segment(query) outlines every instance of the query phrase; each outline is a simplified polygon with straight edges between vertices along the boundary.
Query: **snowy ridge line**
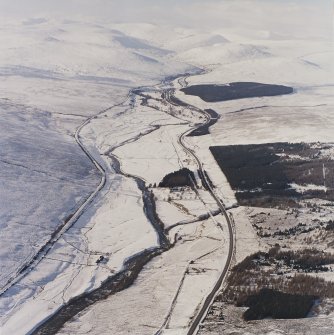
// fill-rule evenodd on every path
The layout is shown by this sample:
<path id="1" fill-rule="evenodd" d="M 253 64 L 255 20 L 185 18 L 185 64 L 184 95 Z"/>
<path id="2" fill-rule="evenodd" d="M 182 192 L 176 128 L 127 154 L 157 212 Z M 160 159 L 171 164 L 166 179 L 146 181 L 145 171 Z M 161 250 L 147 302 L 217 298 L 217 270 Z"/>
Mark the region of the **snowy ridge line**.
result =
<path id="1" fill-rule="evenodd" d="M 233 228 L 234 224 L 230 218 L 233 214 L 228 215 L 224 204 L 221 199 L 217 196 L 210 185 L 204 172 L 203 166 L 201 162 L 192 149 L 188 148 L 184 142 L 184 137 L 193 130 L 197 128 L 196 126 L 182 133 L 178 140 L 183 149 L 188 153 L 194 158 L 199 169 L 203 174 L 204 179 L 208 185 L 208 190 L 216 202 L 218 206 L 221 210 L 226 220 L 228 228 L 229 234 L 229 250 L 227 260 L 225 264 L 221 274 L 212 290 L 206 298 L 200 308 L 198 313 L 194 319 L 190 327 L 187 332 L 187 335 L 192 335 L 197 333 L 199 328 L 200 323 L 204 320 L 210 307 L 214 300 L 219 290 L 223 284 L 232 263 L 233 256 L 235 253 L 235 243 L 234 232 Z M 197 111 L 202 114 L 206 117 L 206 121 L 199 126 L 207 125 L 211 120 L 211 116 L 207 112 L 196 107 L 191 105 L 187 104 L 189 108 Z M 165 95 L 167 101 L 173 105 L 175 102 L 170 100 L 169 102 L 170 94 L 172 94 L 172 90 L 169 90 Z M 201 74 L 205 73 L 209 70 L 202 69 Z M 221 229 L 224 228 L 220 225 Z"/>
<path id="2" fill-rule="evenodd" d="M 48 253 L 54 245 L 59 239 L 79 218 L 106 184 L 106 176 L 105 169 L 95 160 L 93 156 L 80 140 L 80 132 L 91 120 L 104 113 L 112 109 L 125 103 L 129 98 L 131 90 L 124 101 L 107 108 L 90 117 L 79 126 L 76 131 L 74 137 L 78 145 L 92 162 L 101 174 L 101 179 L 99 184 L 95 190 L 90 195 L 80 206 L 73 215 L 55 230 L 48 241 L 40 249 L 35 255 L 34 257 L 24 264 L 18 270 L 15 276 L 10 278 L 0 291 L 0 297 L 11 287 L 22 279 L 37 266 Z"/>

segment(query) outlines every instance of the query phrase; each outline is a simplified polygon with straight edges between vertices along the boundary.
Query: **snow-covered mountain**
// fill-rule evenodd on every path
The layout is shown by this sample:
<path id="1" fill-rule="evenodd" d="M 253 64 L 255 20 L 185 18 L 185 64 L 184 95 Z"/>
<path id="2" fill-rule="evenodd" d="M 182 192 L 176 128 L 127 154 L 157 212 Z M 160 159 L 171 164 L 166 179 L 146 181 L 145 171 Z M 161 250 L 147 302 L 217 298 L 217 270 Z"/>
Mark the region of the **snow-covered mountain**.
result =
<path id="1" fill-rule="evenodd" d="M 130 257 L 159 247 L 159 239 L 143 208 L 142 182 L 147 185 L 161 182 L 163 176 L 185 166 L 197 171 L 196 163 L 180 145 L 180 136 L 192 126 L 203 121 L 191 108 L 169 105 L 161 97 L 173 86 L 176 97 L 198 108 L 215 110 L 220 116 L 208 135 L 186 138 L 185 143 L 194 150 L 222 192 L 221 197 L 230 206 L 235 200 L 231 189 L 208 150 L 209 146 L 277 141 L 321 141 L 334 142 L 333 90 L 334 84 L 333 45 L 328 36 L 319 37 L 323 31 L 322 24 L 316 23 L 315 35 L 307 29 L 294 28 L 294 19 L 303 22 L 293 4 L 286 10 L 276 1 L 271 5 L 243 0 L 237 3 L 214 1 L 192 4 L 186 1 L 167 9 L 165 5 L 143 6 L 145 10 L 160 13 L 153 18 L 139 17 L 129 20 L 77 16 L 69 19 L 55 15 L 26 15 L 22 18 L 6 18 L 0 25 L 0 285 L 8 290 L 1 296 L 0 313 L 4 334 L 27 334 L 72 298 L 98 288 L 106 279 L 122 270 Z M 177 225 L 169 236 L 177 244 L 147 265 L 131 289 L 117 293 L 114 298 L 91 306 L 65 326 L 63 334 L 106 333 L 145 333 L 158 331 L 173 305 L 176 309 L 169 319 L 171 333 L 180 334 L 215 282 L 228 251 L 227 231 L 218 229 L 225 221 L 211 218 L 211 212 L 217 211 L 214 202 L 203 189 L 197 195 L 188 191 L 170 196 L 165 190 L 154 190 L 159 215 L 166 227 Z M 187 96 L 177 89 L 187 84 L 225 84 L 238 81 L 248 81 L 287 85 L 295 88 L 294 95 L 212 103 L 206 103 L 198 97 Z M 50 252 L 42 257 L 28 274 L 25 270 L 57 230 L 67 222 L 82 204 L 86 204 L 82 215 L 53 245 Z M 245 256 L 259 246 L 250 226 L 240 220 L 248 241 L 241 253 Z M 262 10 L 286 16 L 287 25 L 274 24 Z M 209 212 L 208 219 L 185 226 L 179 223 L 189 223 Z M 143 87 L 144 96 L 130 95 L 131 89 Z M 184 288 L 179 292 L 181 299 L 173 304 L 179 283 Z M 312 11 L 306 6 L 304 14 L 308 20 Z M 173 11 L 175 18 L 165 18 L 169 9 Z M 162 80 L 187 73 L 175 80 Z M 96 262 L 100 256 L 105 257 L 102 263 Z M 87 202 L 91 194 L 95 199 Z M 245 110 L 253 113 L 236 113 Z"/>

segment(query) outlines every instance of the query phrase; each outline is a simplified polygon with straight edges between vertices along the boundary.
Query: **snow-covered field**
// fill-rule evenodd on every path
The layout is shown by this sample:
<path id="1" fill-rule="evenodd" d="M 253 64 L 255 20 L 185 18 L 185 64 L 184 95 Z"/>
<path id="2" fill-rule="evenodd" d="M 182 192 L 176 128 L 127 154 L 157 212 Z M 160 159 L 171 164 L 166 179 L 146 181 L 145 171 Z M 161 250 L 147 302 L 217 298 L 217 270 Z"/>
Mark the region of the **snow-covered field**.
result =
<path id="1" fill-rule="evenodd" d="M 106 183 L 78 221 L 57 241 L 51 250 L 34 269 L 5 292 L 0 301 L 1 334 L 26 334 L 75 296 L 94 289 L 110 276 L 121 269 L 125 260 L 144 249 L 158 247 L 158 236 L 143 210 L 142 193 L 132 176 L 137 176 L 149 184 L 158 184 L 166 174 L 184 167 L 197 170 L 196 162 L 181 148 L 178 137 L 200 119 L 189 109 L 175 108 L 172 114 L 169 107 L 158 101 L 165 86 L 158 83 L 167 76 L 196 71 L 195 66 L 206 69 L 201 75 L 186 77 L 187 84 L 251 81 L 287 85 L 296 89 L 293 95 L 238 100 L 218 103 L 206 103 L 199 98 L 186 95 L 179 91 L 181 81 L 175 80 L 176 97 L 202 109 L 211 108 L 221 116 L 208 135 L 184 138 L 187 146 L 195 151 L 216 187 L 216 192 L 227 206 L 235 204 L 234 194 L 208 148 L 213 145 L 221 145 L 291 141 L 334 142 L 334 94 L 333 44 L 330 39 L 300 29 L 296 35 L 279 26 L 243 28 L 244 14 L 236 14 L 238 3 L 222 8 L 238 20 L 238 27 L 224 23 L 225 27 L 202 29 L 193 21 L 163 24 L 145 23 L 98 23 L 93 20 L 29 19 L 4 20 L 0 25 L 0 165 L 0 262 L 1 271 L 0 284 L 4 285 L 25 264 L 32 259 L 52 234 L 97 188 L 101 175 L 75 141 L 74 135 L 77 128 L 89 118 L 93 117 L 80 132 L 80 139 L 91 155 L 106 171 Z M 169 238 L 177 244 L 145 265 L 134 285 L 86 309 L 64 326 L 60 334 L 153 334 L 161 327 L 164 334 L 183 334 L 196 311 L 214 285 L 226 261 L 228 242 L 226 224 L 220 215 L 201 222 L 193 222 L 198 216 L 217 210 L 215 202 L 203 189 L 197 194 L 187 189 L 179 193 L 153 188 L 158 214 L 166 227 L 182 223 L 169 231 Z M 231 209 L 237 228 L 237 261 L 262 247 L 243 209 Z M 130 89 L 145 86 L 143 90 L 156 99 L 145 107 L 138 96 L 129 95 Z M 113 156 L 118 158 L 123 175 L 116 173 Z M 318 320 L 318 328 L 331 321 L 328 317 L 324 322 Z M 95 263 L 101 255 L 108 259 L 102 263 Z M 277 333 L 275 324 L 267 332 Z M 297 12 L 291 8 L 292 18 Z"/>
<path id="2" fill-rule="evenodd" d="M 61 330 L 60 334 L 84 334 L 90 331 L 100 334 L 141 334 L 156 333 L 163 324 L 167 320 L 163 334 L 173 331 L 178 334 L 185 334 L 190 318 L 213 286 L 219 275 L 221 267 L 224 262 L 228 247 L 221 231 L 212 220 L 202 222 L 177 228 L 171 234 L 177 233 L 182 239 L 169 251 L 156 258 L 147 265 L 141 273 L 133 286 L 126 290 L 118 293 L 88 309 L 70 322 Z M 177 296 L 176 303 L 172 303 L 175 296 Z M 167 316 L 171 311 L 171 317 Z"/>

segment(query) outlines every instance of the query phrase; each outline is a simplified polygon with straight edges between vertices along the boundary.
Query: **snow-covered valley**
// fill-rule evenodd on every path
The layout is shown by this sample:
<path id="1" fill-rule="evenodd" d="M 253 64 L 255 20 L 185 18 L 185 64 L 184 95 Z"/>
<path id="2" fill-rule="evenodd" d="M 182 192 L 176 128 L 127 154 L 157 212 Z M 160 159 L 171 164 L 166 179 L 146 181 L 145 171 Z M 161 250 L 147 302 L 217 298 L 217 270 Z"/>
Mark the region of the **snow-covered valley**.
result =
<path id="1" fill-rule="evenodd" d="M 279 142 L 334 143 L 333 44 L 329 37 L 298 36 L 281 31 L 281 27 L 266 31 L 256 28 L 235 29 L 231 26 L 202 29 L 195 25 L 116 22 L 38 18 L 4 20 L 0 25 L 0 165 L 0 239 L 1 295 L 0 300 L 1 334 L 187 334 L 201 312 L 201 323 L 213 300 L 225 285 L 227 270 L 250 254 L 267 248 L 266 243 L 256 232 L 247 207 L 238 207 L 234 191 L 208 148 L 215 146 L 258 144 Z M 286 85 L 294 89 L 294 94 L 207 103 L 198 97 L 184 94 L 180 89 L 197 84 L 227 84 L 232 82 L 251 82 Z M 184 168 L 194 172 L 193 184 L 185 187 L 159 187 L 166 175 Z M 209 317 L 200 328 L 199 334 L 237 331 Z M 205 136 L 186 136 L 210 118 L 205 110 L 214 110 L 219 116 Z M 330 309 L 327 315 L 317 319 L 316 328 L 319 334 L 328 333 L 326 326 L 333 324 L 333 315 Z M 260 326 L 264 333 L 275 334 L 281 330 L 276 323 Z M 305 329 L 303 321 L 297 321 L 294 329 Z M 334 213 L 326 209 L 326 219 L 332 218 Z M 288 326 L 283 326 L 281 334 L 288 334 Z M 116 286 L 126 278 L 130 283 Z M 76 302 L 86 297 L 89 303 Z M 300 189 L 307 186 L 291 184 Z M 233 7 L 224 9 L 235 13 Z"/>

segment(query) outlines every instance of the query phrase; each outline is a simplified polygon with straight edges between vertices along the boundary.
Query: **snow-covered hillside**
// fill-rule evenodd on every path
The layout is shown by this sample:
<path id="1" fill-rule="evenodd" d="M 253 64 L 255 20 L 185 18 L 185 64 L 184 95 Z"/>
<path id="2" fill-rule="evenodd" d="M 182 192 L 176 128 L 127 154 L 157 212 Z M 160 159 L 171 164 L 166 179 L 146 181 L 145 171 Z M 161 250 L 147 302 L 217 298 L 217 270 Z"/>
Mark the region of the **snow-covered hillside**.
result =
<path id="1" fill-rule="evenodd" d="M 197 156 L 217 188 L 216 192 L 228 207 L 236 204 L 232 190 L 209 150 L 209 146 L 280 141 L 334 142 L 334 94 L 333 43 L 327 36 L 319 37 L 323 31 L 310 32 L 299 28 L 291 35 L 287 28 L 263 18 L 265 27 L 257 24 L 258 14 L 250 5 L 250 13 L 239 14 L 241 2 L 247 7 L 251 2 L 245 0 L 229 5 L 222 1 L 209 1 L 206 6 L 197 2 L 186 12 L 182 1 L 178 20 L 165 21 L 166 7 L 154 21 L 138 17 L 130 22 L 77 17 L 72 19 L 46 16 L 6 19 L 0 25 L 0 284 L 6 292 L 0 298 L 2 334 L 28 334 L 73 298 L 97 288 L 107 279 L 125 269 L 132 256 L 155 251 L 161 247 L 159 231 L 154 227 L 145 206 L 144 186 L 158 184 L 166 174 L 185 167 L 197 172 L 198 163 L 181 144 L 182 135 L 201 121 L 203 116 L 188 106 L 173 106 L 162 99 L 163 94 L 173 88 L 177 98 L 201 109 L 213 109 L 221 116 L 208 135 L 184 138 L 185 143 Z M 226 261 L 229 245 L 225 218 L 217 214 L 217 203 L 203 187 L 197 193 L 190 189 L 169 191 L 151 188 L 160 218 L 168 232 L 164 232 L 175 246 L 146 264 L 133 286 L 87 308 L 65 325 L 60 334 L 156 333 L 183 334 L 217 280 Z M 294 88 L 294 95 L 258 98 L 213 103 L 206 103 L 198 97 L 186 95 L 179 90 L 185 84 L 225 84 L 238 81 L 248 81 L 287 85 Z M 236 244 L 243 249 L 236 256 L 238 260 L 260 246 L 249 223 L 242 213 L 231 211 L 239 221 L 238 232 L 247 236 Z M 67 223 L 79 208 L 80 217 L 52 242 L 52 248 L 46 254 L 43 247 L 57 229 Z M 287 20 L 291 29 L 296 9 L 292 5 Z M 201 7 L 207 25 L 202 27 L 196 14 L 201 13 Z M 283 6 L 265 4 L 265 10 L 277 10 Z M 131 90 L 139 87 L 142 95 L 131 94 Z M 310 9 L 306 7 L 305 16 L 311 15 Z M 220 25 L 220 11 L 224 19 Z"/>
<path id="2" fill-rule="evenodd" d="M 30 262 L 57 229 L 69 219 L 97 187 L 101 178 L 95 167 L 73 138 L 75 131 L 87 118 L 127 99 L 128 92 L 133 87 L 156 83 L 166 76 L 187 70 L 188 66 L 169 59 L 171 52 L 152 45 L 147 41 L 132 37 L 110 27 L 78 22 L 62 22 L 46 20 L 8 21 L 1 26 L 0 81 L 1 97 L 0 107 L 1 113 L 1 204 L 0 208 L 1 226 L 1 286 L 10 287 L 11 280 Z M 130 248 L 129 253 L 120 258 L 120 262 L 144 247 L 154 245 L 155 236 L 152 242 L 139 243 L 138 247 Z M 2 310 L 5 315 L 21 298 L 12 299 L 10 291 Z M 100 133 L 96 133 L 88 144 L 95 153 L 93 146 L 98 145 Z M 114 122 L 107 133 L 115 136 L 113 145 L 117 145 L 116 131 L 117 127 Z M 124 140 L 136 134 L 139 128 L 135 128 L 133 134 L 124 129 L 128 135 Z M 90 224 L 90 217 L 85 216 L 81 225 Z M 116 191 L 120 182 L 112 182 Z M 126 208 L 133 208 L 132 204 L 125 202 Z M 42 277 L 49 276 L 43 269 Z M 52 266 L 53 277 L 57 270 Z M 144 216 L 133 211 L 134 216 Z M 64 270 L 61 266 L 59 274 Z"/>

